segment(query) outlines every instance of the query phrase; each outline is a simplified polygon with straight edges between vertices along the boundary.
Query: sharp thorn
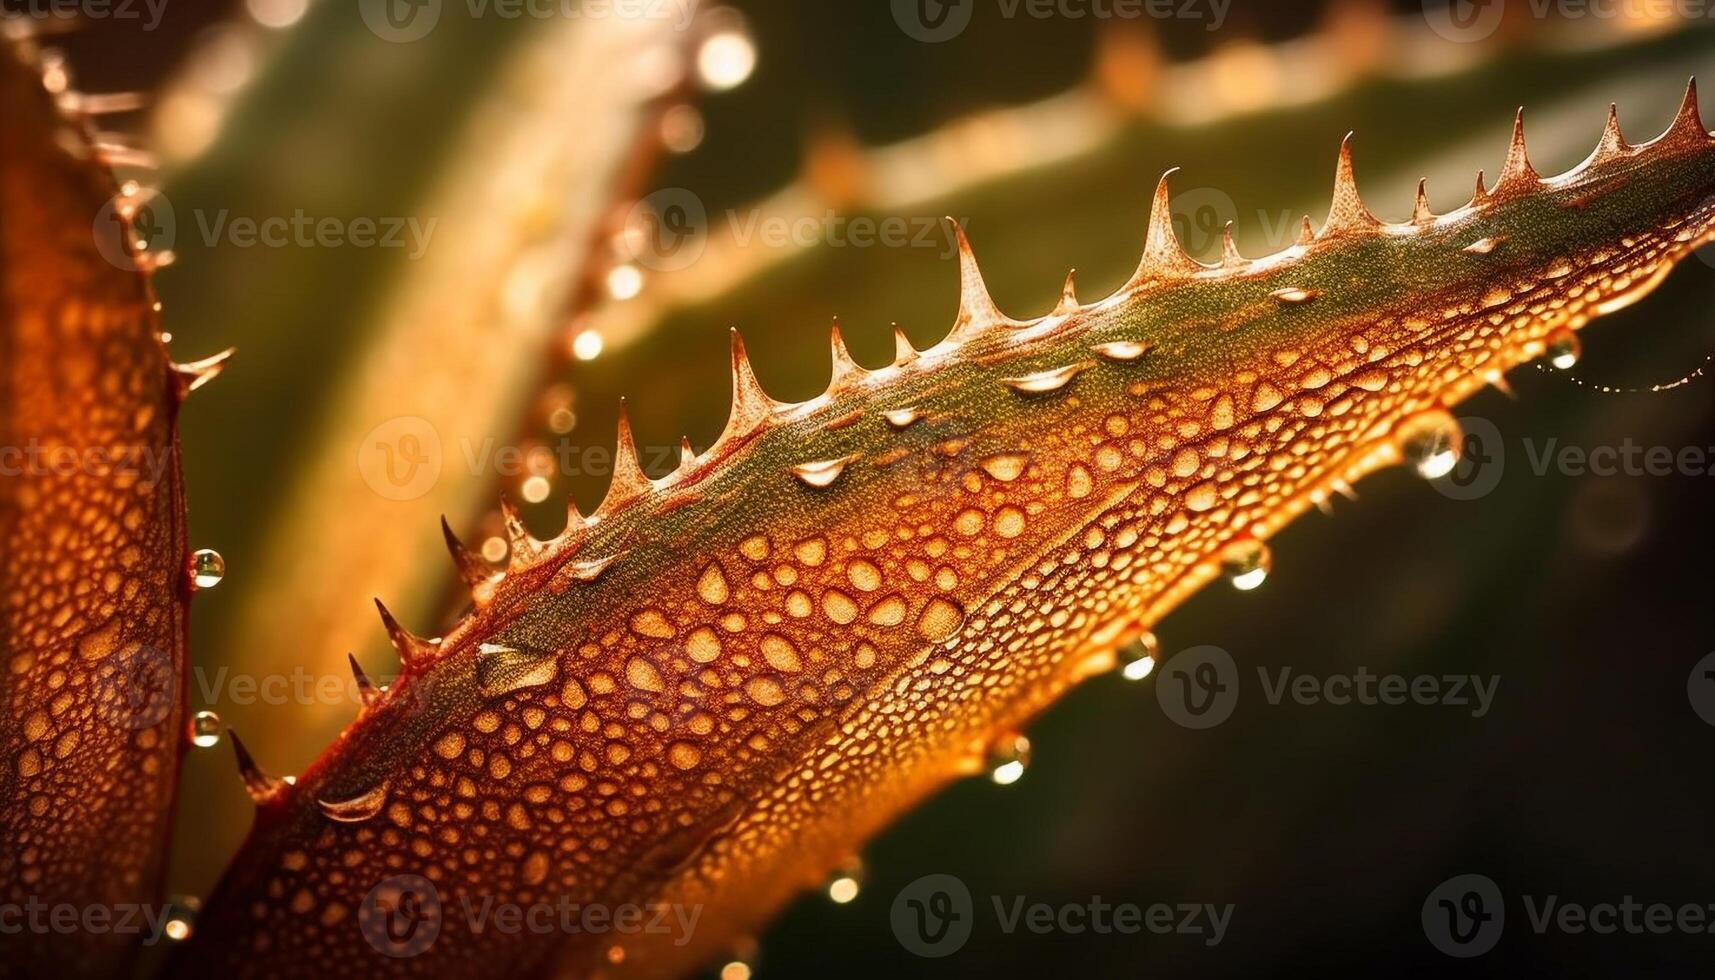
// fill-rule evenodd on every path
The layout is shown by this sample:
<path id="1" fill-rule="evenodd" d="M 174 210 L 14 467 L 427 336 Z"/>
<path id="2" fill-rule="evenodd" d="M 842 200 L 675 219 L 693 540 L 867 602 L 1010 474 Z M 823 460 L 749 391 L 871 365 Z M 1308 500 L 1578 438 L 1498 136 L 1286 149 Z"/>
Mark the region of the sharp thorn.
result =
<path id="1" fill-rule="evenodd" d="M 357 686 L 361 704 L 367 708 L 378 702 L 382 695 L 381 691 L 368 677 L 353 654 L 348 651 L 348 660 Z"/>
<path id="2" fill-rule="evenodd" d="M 1060 298 L 1050 315 L 1057 316 L 1065 316 L 1077 310 L 1080 305 L 1076 293 L 1075 279 L 1076 269 L 1070 270 L 1065 280 Z"/>
<path id="3" fill-rule="evenodd" d="M 896 322 L 892 327 L 895 344 L 895 358 L 892 366 L 902 366 L 916 360 L 919 354 L 901 328 Z"/>
<path id="4" fill-rule="evenodd" d="M 283 789 L 287 784 L 284 780 L 265 773 L 258 765 L 236 732 L 228 728 L 227 736 L 232 744 L 237 765 L 245 790 L 255 804 L 261 805 L 272 801 Z"/>
<path id="5" fill-rule="evenodd" d="M 1436 217 L 1431 208 L 1427 196 L 1427 178 L 1420 178 L 1417 187 L 1412 222 L 1419 225 L 1432 223 Z"/>
<path id="6" fill-rule="evenodd" d="M 236 348 L 228 348 L 223 351 L 206 358 L 190 362 L 171 364 L 181 398 L 202 387 L 219 375 L 235 352 Z"/>
<path id="7" fill-rule="evenodd" d="M 960 269 L 960 304 L 953 328 L 949 336 L 957 341 L 984 329 L 1009 322 L 995 304 L 984 282 L 973 251 L 962 226 L 955 220 L 948 216 L 957 244 Z"/>
<path id="8" fill-rule="evenodd" d="M 472 589 L 485 585 L 501 575 L 501 571 L 482 558 L 480 554 L 463 545 L 452 529 L 444 514 L 441 519 L 444 540 L 462 581 Z"/>
<path id="9" fill-rule="evenodd" d="M 641 467 L 625 400 L 621 398 L 618 416 L 616 448 L 609 490 L 596 512 L 603 514 L 608 514 L 647 493 L 654 484 Z"/>

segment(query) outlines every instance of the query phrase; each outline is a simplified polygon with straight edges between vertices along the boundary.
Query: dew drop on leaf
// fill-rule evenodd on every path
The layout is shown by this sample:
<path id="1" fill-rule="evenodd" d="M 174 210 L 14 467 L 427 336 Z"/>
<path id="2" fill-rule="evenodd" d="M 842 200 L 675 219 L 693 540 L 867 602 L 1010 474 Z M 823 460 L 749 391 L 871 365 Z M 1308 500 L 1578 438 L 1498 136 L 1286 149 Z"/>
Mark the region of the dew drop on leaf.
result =
<path id="1" fill-rule="evenodd" d="M 207 748 L 215 746 L 220 742 L 223 731 L 223 723 L 215 712 L 204 710 L 196 713 L 191 720 L 190 729 L 190 738 L 193 745 L 199 748 Z"/>
<path id="2" fill-rule="evenodd" d="M 1014 784 L 1024 775 L 1029 763 L 1031 747 L 1028 738 L 1019 734 L 1004 737 L 994 743 L 989 749 L 986 767 L 993 782 L 1002 786 Z"/>
<path id="3" fill-rule="evenodd" d="M 1460 457 L 1459 445 L 1462 439 L 1462 431 L 1456 419 L 1444 410 L 1436 409 L 1423 412 L 1402 422 L 1396 430 L 1394 436 L 1399 449 L 1406 461 L 1425 479 L 1438 479 L 1452 473 Z"/>
<path id="4" fill-rule="evenodd" d="M 1121 675 L 1127 681 L 1141 681 L 1152 674 L 1159 658 L 1159 641 L 1153 632 L 1146 632 L 1140 637 L 1120 650 L 1117 657 Z"/>
<path id="5" fill-rule="evenodd" d="M 369 820 L 379 813 L 387 797 L 388 783 L 384 781 L 374 787 L 349 798 L 336 800 L 322 799 L 317 800 L 318 805 L 329 818 L 341 823 L 359 823 Z"/>
<path id="6" fill-rule="evenodd" d="M 1582 351 L 1581 341 L 1572 330 L 1563 328 L 1550 334 L 1547 340 L 1546 357 L 1550 366 L 1557 370 L 1566 371 L 1576 367 L 1581 359 Z"/>
<path id="7" fill-rule="evenodd" d="M 1271 555 L 1267 546 L 1254 538 L 1244 538 L 1229 545 L 1221 555 L 1222 573 L 1233 587 L 1241 591 L 1249 591 L 1258 588 L 1267 579 L 1271 566 Z"/>
<path id="8" fill-rule="evenodd" d="M 223 580 L 226 570 L 225 561 L 219 553 L 211 549 L 202 549 L 193 553 L 191 564 L 193 583 L 199 589 L 213 588 Z"/>
<path id="9" fill-rule="evenodd" d="M 499 697 L 522 689 L 543 685 L 555 679 L 559 672 L 558 656 L 552 652 L 526 651 L 494 644 L 483 644 L 479 649 L 479 658 L 476 665 L 476 677 L 480 692 L 486 698 Z"/>

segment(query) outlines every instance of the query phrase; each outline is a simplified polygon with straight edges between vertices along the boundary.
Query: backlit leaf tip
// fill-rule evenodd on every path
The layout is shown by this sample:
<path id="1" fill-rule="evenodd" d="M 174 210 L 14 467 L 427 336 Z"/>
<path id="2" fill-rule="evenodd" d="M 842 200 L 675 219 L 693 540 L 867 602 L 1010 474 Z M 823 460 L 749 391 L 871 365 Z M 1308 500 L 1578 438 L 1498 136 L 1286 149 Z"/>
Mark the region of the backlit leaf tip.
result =
<path id="1" fill-rule="evenodd" d="M 1427 178 L 1420 178 L 1416 190 L 1412 222 L 1420 225 L 1432 223 L 1436 217 L 1429 203 L 1427 195 Z"/>
<path id="2" fill-rule="evenodd" d="M 1688 148 L 1700 148 L 1710 142 L 1711 136 L 1702 121 L 1698 101 L 1696 80 L 1694 76 L 1688 80 L 1687 87 L 1674 120 L 1657 142 L 1683 145 Z"/>
<path id="3" fill-rule="evenodd" d="M 1075 279 L 1076 269 L 1070 270 L 1065 280 L 1060 298 L 1050 314 L 1056 316 L 1066 316 L 1077 310 L 1080 305 L 1076 293 Z"/>
<path id="4" fill-rule="evenodd" d="M 731 332 L 731 367 L 732 385 L 731 404 L 728 422 L 716 444 L 724 449 L 736 441 L 744 439 L 759 429 L 780 406 L 765 391 L 756 376 L 746 353 L 742 337 L 734 328 Z"/>
<path id="5" fill-rule="evenodd" d="M 960 270 L 960 301 L 958 313 L 948 339 L 956 343 L 983 330 L 999 325 L 1013 323 L 998 308 L 991 297 L 981 274 L 974 252 L 962 227 L 955 219 L 948 217 L 946 221 L 951 225 L 958 249 Z"/>
<path id="6" fill-rule="evenodd" d="M 1524 128 L 1524 111 L 1521 106 L 1516 112 L 1507 156 L 1493 192 L 1493 197 L 1514 198 L 1525 196 L 1536 191 L 1541 183 L 1538 175 L 1529 160 Z"/>
<path id="7" fill-rule="evenodd" d="M 172 364 L 171 369 L 177 382 L 180 399 L 211 381 L 221 373 L 227 362 L 235 352 L 235 347 L 227 349 L 209 357 L 190 362 Z"/>
<path id="8" fill-rule="evenodd" d="M 1233 232 L 1233 222 L 1229 220 L 1224 226 L 1222 235 L 1221 246 L 1222 253 L 1221 264 L 1223 268 L 1231 269 L 1239 267 L 1245 264 L 1246 260 L 1237 247 Z"/>
<path id="9" fill-rule="evenodd" d="M 1361 198 L 1356 182 L 1352 151 L 1353 133 L 1348 133 L 1342 141 L 1338 156 L 1334 189 L 1328 218 L 1322 229 L 1320 237 L 1327 238 L 1373 233 L 1380 229 L 1381 223 L 1368 209 Z"/>
<path id="10" fill-rule="evenodd" d="M 391 643 L 406 666 L 422 662 L 437 650 L 438 643 L 415 635 L 403 628 L 380 599 L 376 597 L 374 601 Z"/>
<path id="11" fill-rule="evenodd" d="M 645 495 L 654 485 L 641 466 L 625 399 L 621 399 L 618 416 L 616 449 L 613 470 L 608 491 L 595 513 L 602 516 L 609 515 Z"/>
<path id="12" fill-rule="evenodd" d="M 895 350 L 893 366 L 898 367 L 908 364 L 918 359 L 919 353 L 896 322 L 892 327 Z"/>
<path id="13" fill-rule="evenodd" d="M 1610 103 L 1602 135 L 1592 159 L 1595 162 L 1602 162 L 1628 153 L 1631 148 L 1624 138 L 1619 120 L 1616 103 Z"/>
<path id="14" fill-rule="evenodd" d="M 1149 283 L 1188 278 L 1204 270 L 1203 266 L 1191 257 L 1180 243 L 1174 230 L 1171 203 L 1170 179 L 1180 168 L 1172 168 L 1162 174 L 1155 190 L 1150 212 L 1142 258 L 1136 271 L 1128 284 L 1128 288 L 1137 288 Z"/>
<path id="15" fill-rule="evenodd" d="M 383 692 L 369 678 L 357 660 L 354 654 L 348 652 L 348 662 L 353 674 L 354 681 L 357 687 L 361 704 L 366 708 L 372 706 L 380 700 Z"/>
<path id="16" fill-rule="evenodd" d="M 842 391 L 869 373 L 852 357 L 842 335 L 837 318 L 830 327 L 830 341 L 832 364 L 830 381 L 827 390 L 830 395 Z"/>
<path id="17" fill-rule="evenodd" d="M 467 586 L 474 590 L 489 586 L 503 573 L 475 551 L 465 546 L 453 531 L 444 515 L 441 519 L 443 538 L 461 579 Z"/>
<path id="18" fill-rule="evenodd" d="M 1473 195 L 1469 204 L 1468 208 L 1477 208 L 1487 205 L 1491 200 L 1491 194 L 1485 185 L 1485 170 L 1479 169 L 1476 174 Z"/>
<path id="19" fill-rule="evenodd" d="M 680 444 L 680 462 L 676 473 L 682 477 L 687 475 L 695 469 L 698 462 L 697 454 L 688 437 L 682 436 Z"/>
<path id="20" fill-rule="evenodd" d="M 288 784 L 285 780 L 269 775 L 260 768 L 236 731 L 228 729 L 227 736 L 231 743 L 239 773 L 246 792 L 257 805 L 266 804 L 278 798 Z"/>
<path id="21" fill-rule="evenodd" d="M 536 538 L 530 533 L 513 501 L 507 495 L 501 494 L 500 505 L 504 532 L 508 541 L 509 570 L 515 571 L 526 566 L 536 559 L 546 548 L 546 543 Z"/>

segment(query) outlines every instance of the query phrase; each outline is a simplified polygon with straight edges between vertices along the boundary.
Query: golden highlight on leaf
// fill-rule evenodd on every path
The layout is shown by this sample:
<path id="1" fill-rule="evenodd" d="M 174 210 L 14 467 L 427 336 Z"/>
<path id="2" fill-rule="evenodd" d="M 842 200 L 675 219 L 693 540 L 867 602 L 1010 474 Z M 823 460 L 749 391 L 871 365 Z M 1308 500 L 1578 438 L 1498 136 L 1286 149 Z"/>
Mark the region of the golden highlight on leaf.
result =
<path id="1" fill-rule="evenodd" d="M 133 269 L 110 175 L 86 157 L 89 147 L 76 123 L 60 118 L 37 76 L 8 52 L 0 54 L 0 444 L 9 457 L 0 484 L 0 694 L 0 904 L 116 910 L 156 904 L 183 742 L 186 607 L 189 589 L 175 419 L 181 398 L 216 366 L 172 366 L 159 339 L 147 278 Z M 7 937 L 0 976 L 111 975 L 129 958 L 136 934 L 28 929 Z"/>
<path id="2" fill-rule="evenodd" d="M 1076 682 L 1115 666 L 1115 650 L 1223 571 L 1245 588 L 1268 574 L 1267 539 L 1291 518 L 1381 466 L 1406 460 L 1433 475 L 1457 445 L 1446 408 L 1548 349 L 1551 338 L 1638 298 L 1715 229 L 1715 149 L 1691 94 L 1666 134 L 1638 148 L 1609 137 L 1573 172 L 1542 180 L 1527 165 L 1521 133 L 1500 182 L 1461 210 L 1393 225 L 1376 219 L 1357 191 L 1358 143 L 1340 147 L 1331 215 L 1325 227 L 1276 255 L 1201 265 L 1172 236 L 1164 177 L 1136 276 L 1114 296 L 1021 323 L 999 313 L 961 241 L 961 313 L 945 341 L 870 372 L 855 367 L 835 335 L 833 379 L 826 394 L 800 404 L 778 404 L 760 388 L 735 337 L 731 420 L 714 446 L 665 479 L 623 478 L 599 510 L 549 541 L 514 540 L 524 559 L 475 590 L 472 612 L 429 649 L 411 640 L 405 673 L 295 784 L 261 801 L 252 833 L 177 966 L 188 975 L 364 973 L 674 976 L 740 943 L 794 896 L 821 883 L 904 810 L 995 756 L 1013 776 L 1028 746 L 1016 732 Z M 538 935 L 472 928 L 464 908 L 563 901 L 592 905 L 668 903 L 700 911 L 693 931 Z M 386 927 L 435 909 L 431 942 Z"/>

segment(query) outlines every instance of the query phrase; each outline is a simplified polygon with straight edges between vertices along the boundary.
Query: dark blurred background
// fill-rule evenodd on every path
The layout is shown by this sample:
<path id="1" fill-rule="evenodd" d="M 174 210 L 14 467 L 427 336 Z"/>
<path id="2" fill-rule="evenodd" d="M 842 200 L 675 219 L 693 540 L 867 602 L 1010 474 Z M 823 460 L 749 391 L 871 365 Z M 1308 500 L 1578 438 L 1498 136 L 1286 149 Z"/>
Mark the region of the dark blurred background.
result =
<path id="1" fill-rule="evenodd" d="M 1278 536 L 1272 578 L 1253 594 L 1210 588 L 1159 626 L 1164 654 L 1208 643 L 1230 651 L 1246 680 L 1232 719 L 1206 732 L 1176 726 L 1146 681 L 1096 678 L 1032 728 L 1033 762 L 1018 784 L 962 783 L 910 816 L 869 847 L 861 893 L 845 906 L 812 894 L 760 938 L 753 962 L 760 976 L 1486 974 L 1697 976 L 1715 964 L 1715 934 L 1537 934 L 1523 899 L 1715 905 L 1713 727 L 1694 711 L 1693 666 L 1715 649 L 1709 457 L 1697 473 L 1597 475 L 1532 464 L 1549 447 L 1715 447 L 1715 403 L 1708 378 L 1650 393 L 1702 365 L 1714 344 L 1715 259 L 1687 261 L 1652 297 L 1586 330 L 1584 362 L 1568 375 L 1527 368 L 1462 408 L 1480 438 L 1454 492 L 1387 471 Z M 609 445 L 619 395 L 625 395 L 645 446 L 711 441 L 726 414 L 725 330 L 742 327 L 763 380 L 778 397 L 809 397 L 826 376 L 826 324 L 838 316 L 860 361 L 885 361 L 894 319 L 923 347 L 939 338 L 956 307 L 954 265 L 941 249 L 809 245 L 761 259 L 734 241 L 725 213 L 965 220 L 1000 305 L 1017 316 L 1045 312 L 1072 265 L 1088 300 L 1121 283 L 1133 265 L 1155 176 L 1178 164 L 1187 244 L 1211 259 L 1205 210 L 1230 218 L 1250 255 L 1282 247 L 1300 211 L 1322 216 L 1339 137 L 1356 130 L 1360 184 L 1377 214 L 1402 219 L 1423 173 L 1439 210 L 1463 204 L 1477 168 L 1498 172 L 1515 105 L 1529 105 L 1534 160 L 1545 174 L 1572 166 L 1594 145 L 1609 100 L 1637 142 L 1666 125 L 1689 73 L 1715 77 L 1708 4 L 1584 4 L 1234 3 L 1218 20 L 1210 3 L 1174 0 L 1171 17 L 1006 16 L 997 0 L 952 5 L 970 24 L 949 41 L 923 43 L 889 3 L 753 1 L 705 14 L 754 53 L 754 70 L 697 80 L 695 38 L 678 73 L 649 94 L 597 192 L 612 199 L 580 230 L 542 326 L 517 340 L 511 399 L 443 386 L 444 400 L 491 401 L 494 439 Z M 448 611 L 438 530 L 418 513 L 316 535 L 299 472 L 350 456 L 371 420 L 346 432 L 318 406 L 365 398 L 379 414 L 409 412 L 363 358 L 388 343 L 394 292 L 414 274 L 396 254 L 295 254 L 186 241 L 186 214 L 219 207 L 260 215 L 300 206 L 347 214 L 434 214 L 447 174 L 534 125 L 580 152 L 580 118 L 480 118 L 509 62 L 553 24 L 468 17 L 456 3 L 419 45 L 376 41 L 349 2 L 171 0 L 156 31 L 111 20 L 56 38 L 79 88 L 155 92 L 159 108 L 115 123 L 161 153 L 160 180 L 181 216 L 177 263 L 160 276 L 167 326 L 184 358 L 238 345 L 234 367 L 186 410 L 184 427 L 194 543 L 220 548 L 233 573 L 195 609 L 198 669 L 335 671 L 353 646 L 380 676 L 396 669 L 364 606 L 377 590 L 427 624 Z M 1498 677 L 1494 707 L 1269 705 L 1254 671 L 1284 667 L 1320 677 L 1356 673 Z M 1006 932 L 995 923 L 992 898 L 1053 904 L 1200 902 L 1234 907 L 1226 937 Z M 249 819 L 224 751 L 189 759 L 175 887 L 204 892 Z M 496 490 L 522 495 L 545 536 L 566 493 L 593 507 L 606 473 L 549 471 L 535 490 L 509 475 L 446 467 L 437 506 L 473 542 L 492 532 Z M 1425 898 L 1448 877 L 1485 874 L 1507 895 L 1505 934 L 1487 955 L 1462 961 L 1436 951 L 1421 922 Z M 946 958 L 918 958 L 895 938 L 889 911 L 901 888 L 931 872 L 957 876 L 977 903 L 970 941 Z M 615 252 L 634 203 L 662 190 L 691 194 L 710 215 L 706 257 L 682 270 Z M 222 701 L 207 699 L 279 771 L 306 764 L 351 711 Z M 413 557 L 339 582 L 336 594 L 297 594 L 276 567 L 336 575 L 377 550 Z M 261 605 L 312 618 L 329 621 L 307 635 L 259 626 Z M 282 534 L 300 542 L 295 557 L 271 553 Z M 364 633 L 345 635 L 345 609 L 364 618 Z"/>

